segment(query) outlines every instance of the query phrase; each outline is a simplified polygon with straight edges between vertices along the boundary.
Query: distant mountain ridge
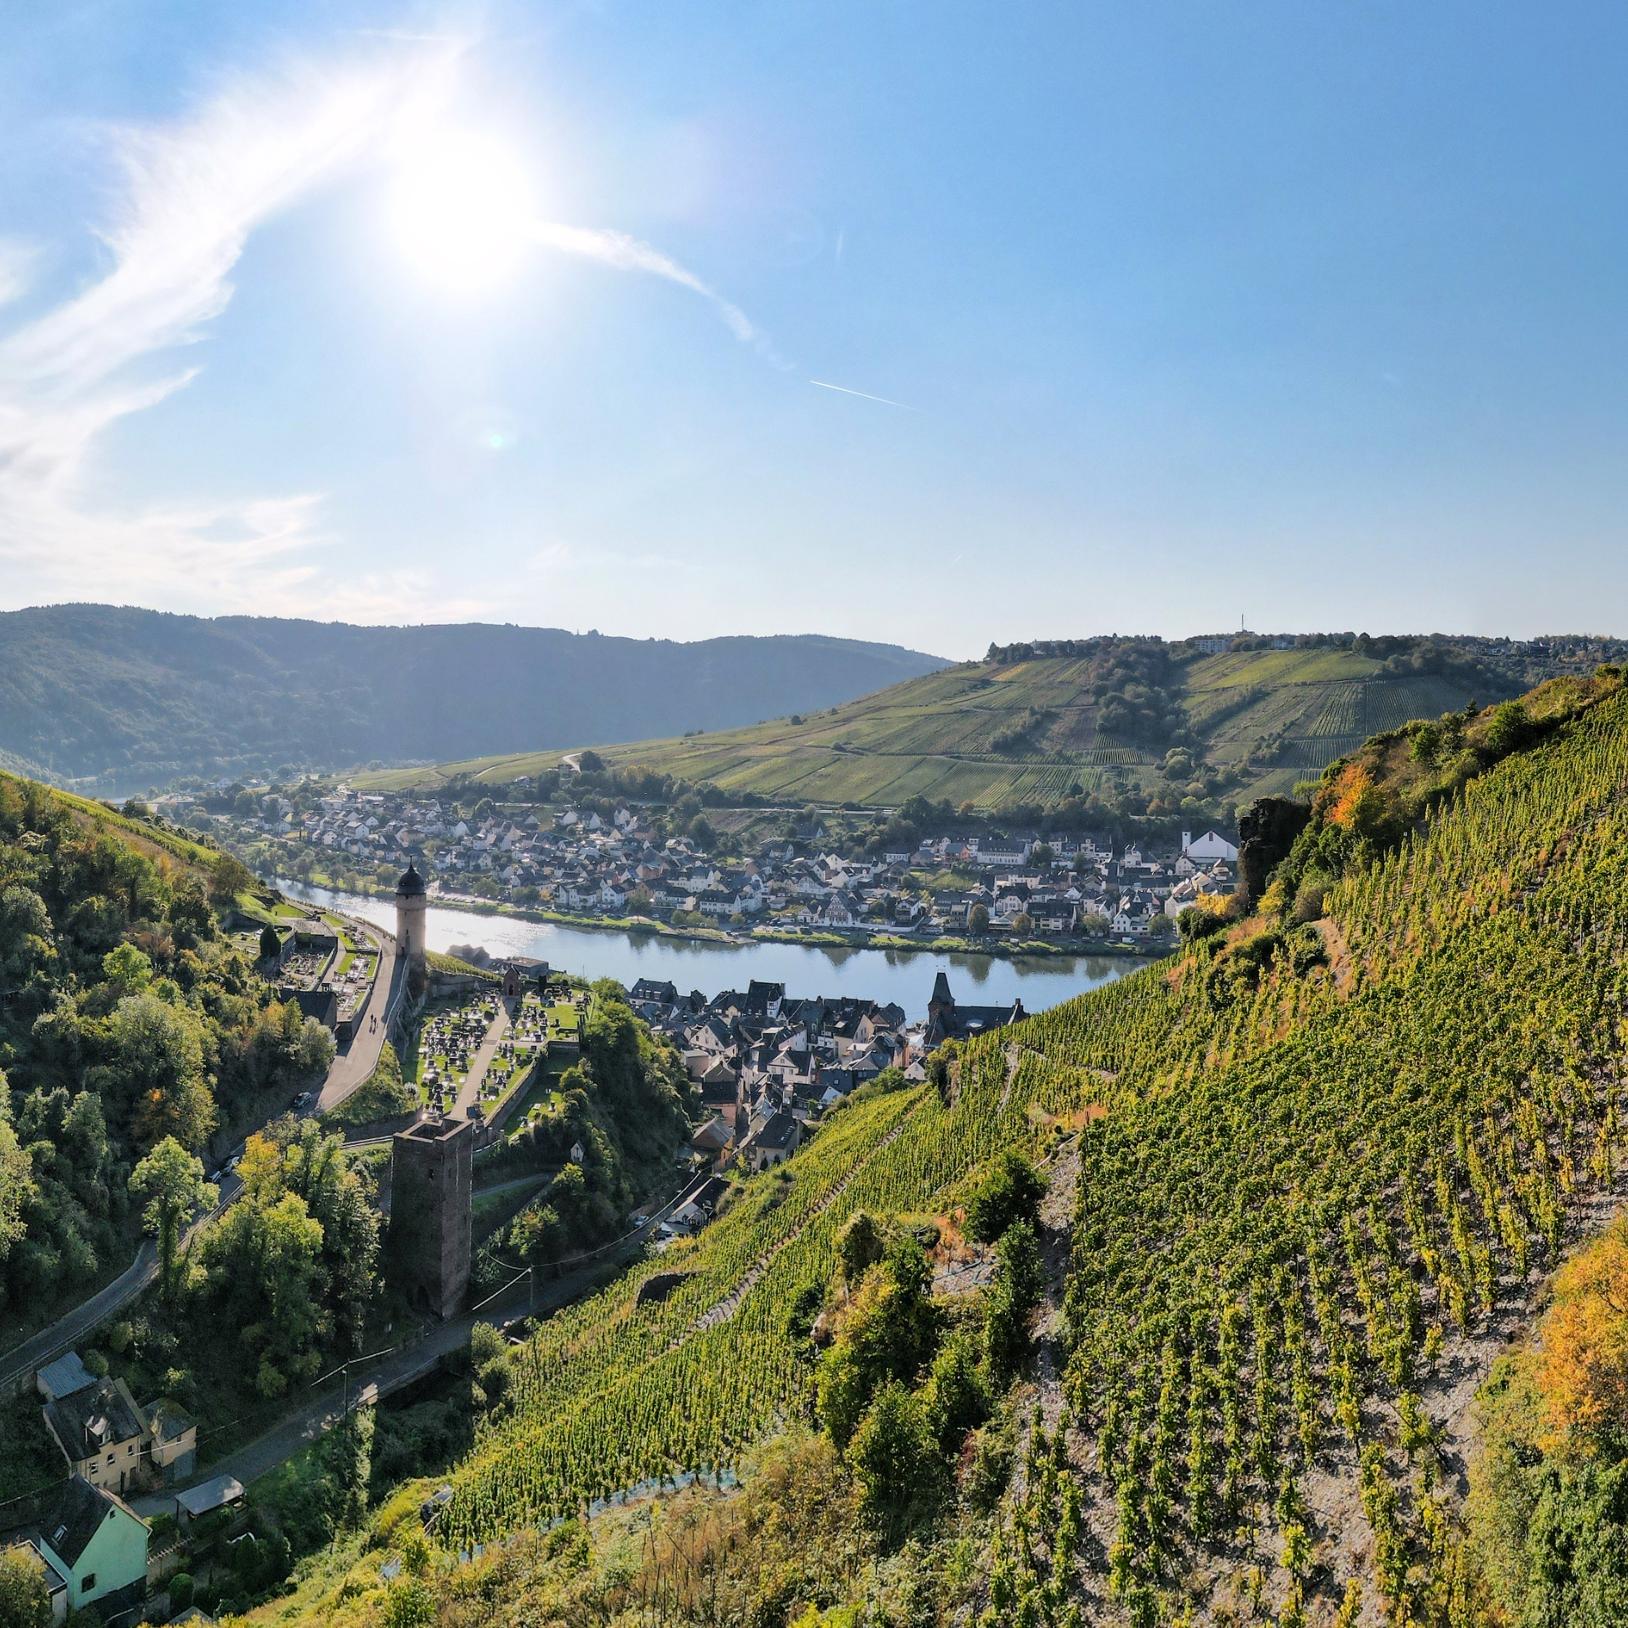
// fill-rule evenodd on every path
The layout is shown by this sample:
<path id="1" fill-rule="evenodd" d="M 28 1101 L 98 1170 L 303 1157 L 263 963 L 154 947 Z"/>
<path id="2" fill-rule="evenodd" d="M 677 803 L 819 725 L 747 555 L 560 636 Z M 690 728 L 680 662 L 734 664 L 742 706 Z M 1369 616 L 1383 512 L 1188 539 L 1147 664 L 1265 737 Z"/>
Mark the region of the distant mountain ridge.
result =
<path id="1" fill-rule="evenodd" d="M 492 624 L 381 627 L 245 616 L 203 618 L 124 607 L 71 604 L 0 613 L 0 763 L 50 778 L 92 782 L 100 790 L 131 790 L 184 773 L 346 767 L 373 760 L 397 763 L 535 748 L 540 741 L 614 741 L 737 726 L 795 711 L 820 709 L 938 669 L 944 661 L 903 647 L 812 635 L 734 636 L 685 643 Z"/>

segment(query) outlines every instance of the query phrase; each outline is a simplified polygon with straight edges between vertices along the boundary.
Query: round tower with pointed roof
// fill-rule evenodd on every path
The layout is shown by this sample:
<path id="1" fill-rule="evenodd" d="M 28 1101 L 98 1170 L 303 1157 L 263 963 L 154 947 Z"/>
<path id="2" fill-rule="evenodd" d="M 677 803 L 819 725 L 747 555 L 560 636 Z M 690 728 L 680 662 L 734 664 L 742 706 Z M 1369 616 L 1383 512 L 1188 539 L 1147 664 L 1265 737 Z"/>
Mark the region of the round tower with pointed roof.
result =
<path id="1" fill-rule="evenodd" d="M 399 881 L 395 897 L 398 952 L 405 960 L 409 976 L 419 988 L 427 977 L 426 951 L 427 889 L 415 863 L 411 863 Z"/>

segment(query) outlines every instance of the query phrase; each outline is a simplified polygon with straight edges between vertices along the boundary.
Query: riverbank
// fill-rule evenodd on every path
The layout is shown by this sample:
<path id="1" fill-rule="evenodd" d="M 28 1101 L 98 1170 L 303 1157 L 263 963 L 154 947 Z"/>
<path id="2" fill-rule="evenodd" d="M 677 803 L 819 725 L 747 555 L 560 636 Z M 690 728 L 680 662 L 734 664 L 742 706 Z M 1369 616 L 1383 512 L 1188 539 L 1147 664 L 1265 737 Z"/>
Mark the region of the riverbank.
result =
<path id="1" fill-rule="evenodd" d="M 929 940 L 896 933 L 859 930 L 849 933 L 781 928 L 767 923 L 744 931 L 708 927 L 676 926 L 650 916 L 584 915 L 487 899 L 480 896 L 438 891 L 430 896 L 431 906 L 587 931 L 646 935 L 683 942 L 744 948 L 756 944 L 782 944 L 817 949 L 878 950 L 904 954 L 972 956 L 1013 959 L 1056 958 L 1125 958 L 1140 961 L 1156 958 L 1157 952 L 1122 941 L 1095 939 L 1013 939 L 996 936 L 940 936 Z M 273 884 L 285 890 L 294 885 L 336 892 L 332 880 L 315 878 L 301 885 L 278 879 Z M 364 885 L 356 890 L 360 895 L 386 902 L 395 896 L 387 889 Z"/>
<path id="2" fill-rule="evenodd" d="M 672 983 L 683 991 L 700 990 L 707 998 L 725 989 L 745 989 L 751 980 L 780 984 L 800 996 L 870 999 L 898 1005 L 912 1022 L 924 1019 L 937 974 L 945 972 L 959 1001 L 986 1006 L 1021 1004 L 1034 1013 L 1140 969 L 1150 962 L 1130 955 L 1011 954 L 997 956 L 960 948 L 941 950 L 928 943 L 871 946 L 842 941 L 780 940 L 723 933 L 707 937 L 669 935 L 601 923 L 591 926 L 568 919 L 535 921 L 506 911 L 478 911 L 440 896 L 431 901 L 427 917 L 427 944 L 432 953 L 474 944 L 498 959 L 517 957 L 537 960 L 588 981 L 609 977 L 629 988 L 641 979 Z M 392 896 L 340 893 L 287 879 L 277 883 L 289 897 L 389 927 L 396 912 Z"/>

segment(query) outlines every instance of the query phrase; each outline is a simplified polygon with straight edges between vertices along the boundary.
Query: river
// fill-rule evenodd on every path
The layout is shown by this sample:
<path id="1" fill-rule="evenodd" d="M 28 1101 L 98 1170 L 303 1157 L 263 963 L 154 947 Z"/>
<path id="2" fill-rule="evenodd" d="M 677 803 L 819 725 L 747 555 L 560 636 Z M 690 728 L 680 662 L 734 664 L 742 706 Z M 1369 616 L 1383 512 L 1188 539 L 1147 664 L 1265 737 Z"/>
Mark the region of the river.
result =
<path id="1" fill-rule="evenodd" d="M 698 989 L 710 997 L 730 988 L 743 989 L 750 979 L 782 983 L 793 996 L 856 996 L 897 1003 L 912 1021 L 923 1020 L 937 971 L 946 970 L 954 998 L 966 1005 L 1006 1005 L 1018 998 L 1033 1013 L 1137 970 L 1146 962 L 1130 957 L 1084 956 L 1008 957 L 757 942 L 734 944 L 587 928 L 445 907 L 432 900 L 427 918 L 430 949 L 445 952 L 455 945 L 481 945 L 495 956 L 527 956 L 588 979 L 611 977 L 630 987 L 639 977 L 673 981 L 682 991 Z M 343 893 L 282 879 L 275 884 L 290 898 L 311 902 L 394 930 L 394 904 L 389 898 Z"/>

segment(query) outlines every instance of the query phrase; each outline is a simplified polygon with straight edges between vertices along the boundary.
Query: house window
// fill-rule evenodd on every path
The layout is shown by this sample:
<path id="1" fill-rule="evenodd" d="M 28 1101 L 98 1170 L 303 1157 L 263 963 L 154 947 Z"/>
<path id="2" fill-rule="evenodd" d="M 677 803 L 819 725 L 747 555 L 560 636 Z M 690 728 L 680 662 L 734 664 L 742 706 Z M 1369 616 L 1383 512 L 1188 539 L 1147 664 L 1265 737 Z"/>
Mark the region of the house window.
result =
<path id="1" fill-rule="evenodd" d="M 82 1580 L 80 1585 L 82 1594 L 88 1593 L 95 1588 L 96 1582 L 96 1574 L 93 1572 L 86 1575 Z"/>

